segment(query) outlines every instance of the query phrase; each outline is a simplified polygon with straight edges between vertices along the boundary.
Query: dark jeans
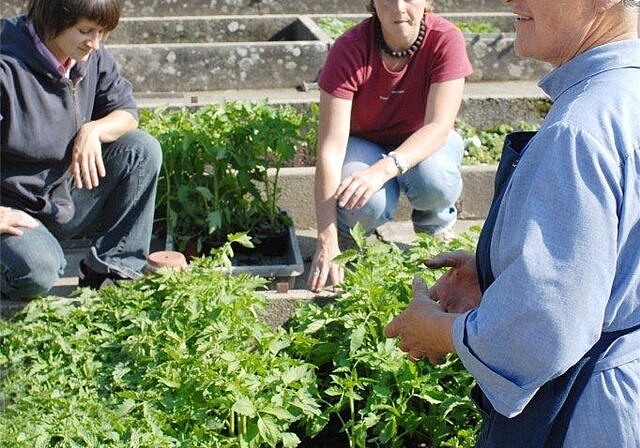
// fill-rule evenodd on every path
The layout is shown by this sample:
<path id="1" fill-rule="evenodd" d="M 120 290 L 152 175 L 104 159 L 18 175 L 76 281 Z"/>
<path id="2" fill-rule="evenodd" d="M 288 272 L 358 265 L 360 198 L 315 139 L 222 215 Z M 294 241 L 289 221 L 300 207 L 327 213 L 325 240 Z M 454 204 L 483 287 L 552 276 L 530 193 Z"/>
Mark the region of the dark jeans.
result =
<path id="1" fill-rule="evenodd" d="M 103 146 L 103 155 L 107 176 L 101 179 L 98 187 L 90 190 L 70 188 L 76 211 L 74 216 L 68 223 L 60 224 L 46 222 L 34 229 L 25 229 L 22 236 L 1 235 L 1 289 L 3 296 L 11 298 L 27 298 L 46 294 L 63 273 L 67 264 L 60 242 L 71 238 L 91 228 L 94 236 L 89 253 L 85 257 L 84 263 L 96 272 L 116 274 L 124 278 L 136 278 L 140 276 L 148 255 L 154 216 L 157 182 L 162 160 L 162 152 L 157 140 L 139 129 L 127 133 L 114 142 Z"/>

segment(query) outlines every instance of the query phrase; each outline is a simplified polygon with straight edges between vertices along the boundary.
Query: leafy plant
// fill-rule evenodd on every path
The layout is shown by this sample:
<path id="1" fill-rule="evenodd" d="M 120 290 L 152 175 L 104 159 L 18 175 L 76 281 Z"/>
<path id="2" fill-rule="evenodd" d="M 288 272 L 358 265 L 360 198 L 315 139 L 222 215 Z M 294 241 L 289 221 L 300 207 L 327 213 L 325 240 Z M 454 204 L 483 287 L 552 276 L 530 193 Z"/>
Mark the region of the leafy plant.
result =
<path id="1" fill-rule="evenodd" d="M 473 447 L 479 418 L 468 397 L 473 381 L 455 356 L 449 356 L 443 365 L 433 367 L 425 362 L 414 364 L 381 332 L 385 324 L 409 303 L 411 278 L 418 274 L 431 284 L 440 273 L 422 268 L 422 260 L 440 251 L 474 247 L 476 234 L 467 234 L 446 246 L 423 234 L 415 246 L 403 252 L 393 244 L 367 244 L 360 229 L 354 234 L 360 248 L 344 252 L 339 261 L 348 269 L 341 296 L 323 306 L 313 303 L 302 303 L 287 328 L 270 328 L 261 321 L 267 302 L 257 290 L 265 286 L 265 280 L 247 275 L 230 276 L 222 274 L 233 255 L 232 242 L 246 242 L 246 234 L 230 235 L 229 242 L 209 257 L 194 259 L 187 270 L 156 275 L 96 291 L 84 290 L 75 304 L 47 299 L 31 301 L 22 315 L 12 321 L 0 320 L 0 387 L 3 406 L 0 410 L 0 446 L 23 447 L 207 447 L 216 448 L 293 447 L 316 442 L 327 446 L 323 436 L 343 435 L 343 443 L 334 446 L 371 447 L 398 447 L 425 444 L 430 447 Z"/>
<path id="2" fill-rule="evenodd" d="M 321 29 L 333 40 L 334 40 L 356 24 L 357 22 L 346 18 L 330 17 L 325 17 L 317 19 L 317 22 Z M 490 22 L 464 21 L 454 21 L 454 25 L 458 27 L 463 33 L 477 34 L 496 33 L 501 32 L 500 28 Z"/>
<path id="3" fill-rule="evenodd" d="M 491 23 L 487 22 L 480 22 L 472 21 L 468 22 L 458 21 L 453 22 L 463 33 L 474 34 L 479 34 L 500 33 L 501 31 L 499 27 Z"/>
<path id="4" fill-rule="evenodd" d="M 14 322 L 0 321 L 0 386 L 6 398 L 6 408 L 0 414 L 0 445 L 16 447 L 132 447 L 292 447 L 300 443 L 297 435 L 289 429 L 294 423 L 305 424 L 321 414 L 313 366 L 286 354 L 287 339 L 281 330 L 268 328 L 258 317 L 264 312 L 265 300 L 255 289 L 264 286 L 264 280 L 246 275 L 226 276 L 218 268 L 227 264 L 231 249 L 230 243 L 214 258 L 195 259 L 185 272 L 143 277 L 140 281 L 103 289 L 98 292 L 85 291 L 76 306 L 51 300 L 42 300 L 31 303 L 22 319 Z"/>
<path id="5" fill-rule="evenodd" d="M 158 109 L 141 113 L 141 127 L 157 137 L 163 149 L 163 172 L 159 182 L 159 193 L 157 207 L 167 218 L 168 231 L 173 235 L 177 248 L 183 251 L 189 241 L 195 240 L 199 253 L 207 241 L 214 240 L 223 241 L 229 233 L 247 232 L 254 237 L 266 228 L 277 229 L 290 225 L 290 218 L 277 206 L 280 194 L 279 177 L 280 169 L 295 156 L 296 146 L 306 144 L 302 131 L 307 128 L 307 116 L 298 112 L 291 106 L 272 107 L 265 102 L 255 103 L 227 102 L 219 105 L 206 105 L 194 111 L 186 109 L 176 110 Z"/>
<path id="6" fill-rule="evenodd" d="M 323 18 L 319 18 L 317 22 L 321 29 L 333 40 L 334 40 L 356 24 L 353 20 L 343 18 L 333 17 L 327 17 Z"/>
<path id="7" fill-rule="evenodd" d="M 480 419 L 468 396 L 473 382 L 456 356 L 449 356 L 445 364 L 435 367 L 425 362 L 413 364 L 395 347 L 395 341 L 386 339 L 382 332 L 385 325 L 406 307 L 411 298 L 411 279 L 418 274 L 431 285 L 441 273 L 422 268 L 422 261 L 445 249 L 443 244 L 423 234 L 415 246 L 403 252 L 393 244 L 368 245 L 360 228 L 353 233 L 360 249 L 345 251 L 338 259 L 347 270 L 343 293 L 333 302 L 323 306 L 311 304 L 298 310 L 289 327 L 292 344 L 287 350 L 291 355 L 318 366 L 318 386 L 324 400 L 323 415 L 325 422 L 338 419 L 350 447 L 407 447 L 409 441 L 426 443 L 431 447 L 470 447 L 474 445 L 475 429 Z M 468 234 L 450 244 L 446 250 L 475 248 L 475 236 Z"/>
<path id="8" fill-rule="evenodd" d="M 480 130 L 459 120 L 456 123 L 456 129 L 460 134 L 464 140 L 465 148 L 463 158 L 463 164 L 471 165 L 476 164 L 495 164 L 499 162 L 501 155 L 504 142 L 506 135 L 517 130 L 536 130 L 538 125 L 522 122 L 516 130 L 512 125 L 504 124 L 498 124 L 486 130 Z"/>

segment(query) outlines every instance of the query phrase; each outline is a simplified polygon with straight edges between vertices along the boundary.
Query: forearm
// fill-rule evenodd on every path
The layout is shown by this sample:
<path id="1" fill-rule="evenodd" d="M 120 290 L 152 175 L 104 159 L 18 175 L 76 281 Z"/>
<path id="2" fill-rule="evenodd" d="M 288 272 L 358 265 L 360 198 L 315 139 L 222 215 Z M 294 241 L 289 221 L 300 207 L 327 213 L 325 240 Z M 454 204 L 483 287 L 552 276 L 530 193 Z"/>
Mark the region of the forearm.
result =
<path id="1" fill-rule="evenodd" d="M 109 143 L 115 141 L 124 134 L 129 131 L 137 128 L 138 122 L 132 114 L 126 111 L 116 110 L 107 115 L 103 118 L 86 123 L 83 127 L 84 130 L 91 133 L 96 132 L 101 143 Z"/>
<path id="2" fill-rule="evenodd" d="M 331 161 L 319 159 L 316 168 L 314 191 L 316 218 L 319 239 L 324 240 L 335 237 L 337 238 L 337 227 L 336 223 L 337 219 L 337 202 L 335 193 L 340 182 L 339 174 L 341 170 L 338 165 L 337 169 Z"/>
<path id="3" fill-rule="evenodd" d="M 452 128 L 442 123 L 429 123 L 419 129 L 411 135 L 394 151 L 402 156 L 406 161 L 409 167 L 413 167 L 428 158 L 440 149 L 444 144 Z"/>

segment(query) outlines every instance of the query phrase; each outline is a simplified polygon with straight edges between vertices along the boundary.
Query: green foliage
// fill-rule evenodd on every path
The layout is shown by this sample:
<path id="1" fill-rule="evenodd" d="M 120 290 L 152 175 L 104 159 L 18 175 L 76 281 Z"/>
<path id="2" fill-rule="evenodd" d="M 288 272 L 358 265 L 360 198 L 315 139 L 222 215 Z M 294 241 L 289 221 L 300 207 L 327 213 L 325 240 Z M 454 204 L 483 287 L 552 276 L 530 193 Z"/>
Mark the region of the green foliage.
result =
<path id="1" fill-rule="evenodd" d="M 264 312 L 265 299 L 254 290 L 264 286 L 264 281 L 256 277 L 223 275 L 217 266 L 225 261 L 203 258 L 193 261 L 186 272 L 149 276 L 135 282 L 94 292 L 86 291 L 77 306 L 46 300 L 31 303 L 22 319 L 12 322 L 0 321 L 0 386 L 7 400 L 5 411 L 0 413 L 0 446 L 25 447 L 178 447 L 294 447 L 300 440 L 289 428 L 295 422 L 304 423 L 320 414 L 313 366 L 284 354 L 287 343 L 280 330 L 272 330 L 257 317 Z"/>
<path id="2" fill-rule="evenodd" d="M 317 20 L 317 23 L 324 32 L 333 40 L 334 40 L 356 24 L 357 23 L 350 19 L 335 17 L 325 17 Z M 500 28 L 493 24 L 488 22 L 476 22 L 472 21 L 468 22 L 458 21 L 453 22 L 463 33 L 476 34 L 497 33 L 501 32 Z"/>
<path id="3" fill-rule="evenodd" d="M 411 363 L 392 341 L 384 337 L 381 330 L 411 300 L 410 279 L 419 274 L 431 285 L 441 272 L 423 269 L 421 261 L 443 250 L 473 249 L 477 234 L 465 235 L 446 246 L 424 234 L 413 247 L 403 252 L 393 244 L 367 244 L 360 229 L 354 234 L 359 246 L 340 255 L 348 273 L 340 297 L 323 306 L 311 303 L 302 304 L 286 328 L 271 329 L 262 322 L 266 301 L 256 290 L 265 287 L 265 280 L 247 275 L 229 276 L 222 273 L 233 255 L 230 243 L 214 252 L 214 256 L 193 260 L 187 270 L 151 276 L 94 292 L 86 289 L 75 304 L 46 299 L 31 302 L 18 320 L 0 322 L 0 423 L 0 447 L 213 447 L 296 447 L 305 438 L 319 434 L 329 421 L 338 419 L 352 447 L 402 447 L 424 442 L 430 447 L 473 447 L 479 418 L 468 397 L 473 381 L 455 356 L 449 356 L 443 365 L 432 367 L 427 362 Z M 246 234 L 230 235 L 230 241 L 246 241 Z"/>
<path id="4" fill-rule="evenodd" d="M 333 40 L 334 40 L 356 24 L 357 23 L 349 19 L 334 17 L 319 18 L 317 22 L 321 29 Z"/>
<path id="5" fill-rule="evenodd" d="M 454 23 L 463 33 L 472 34 L 482 34 L 499 33 L 501 32 L 500 28 L 493 24 L 488 22 L 475 22 L 473 21 L 469 22 L 455 21 Z"/>
<path id="6" fill-rule="evenodd" d="M 429 236 L 423 234 L 415 246 L 404 252 L 392 244 L 366 245 L 361 229 L 356 231 L 355 238 L 361 248 L 344 252 L 339 259 L 347 270 L 343 295 L 325 306 L 309 305 L 298 310 L 289 329 L 292 342 L 288 352 L 318 366 L 318 386 L 325 401 L 323 419 L 340 418 L 352 447 L 404 447 L 409 440 L 426 442 L 429 447 L 472 447 L 475 441 L 475 431 L 479 418 L 469 396 L 473 381 L 456 356 L 449 356 L 445 363 L 434 367 L 426 362 L 412 363 L 396 348 L 395 341 L 383 337 L 383 327 L 405 308 L 411 299 L 411 281 L 417 275 L 431 285 L 441 273 L 423 268 L 422 261 L 443 250 L 472 249 L 477 241 L 472 233 L 452 242 L 448 247 Z"/>
<path id="7" fill-rule="evenodd" d="M 480 130 L 459 120 L 456 123 L 456 129 L 460 134 L 464 141 L 465 147 L 463 158 L 463 164 L 469 165 L 480 164 L 497 164 L 500 159 L 504 142 L 506 135 L 517 130 L 526 131 L 538 129 L 537 125 L 521 122 L 517 129 L 507 124 L 498 124 L 486 130 Z"/>
<path id="8" fill-rule="evenodd" d="M 142 110 L 140 126 L 158 139 L 163 149 L 163 172 L 159 180 L 158 215 L 166 216 L 168 230 L 174 236 L 177 248 L 183 250 L 190 239 L 196 237 L 200 249 L 203 242 L 212 237 L 224 240 L 227 234 L 246 231 L 255 238 L 259 228 L 267 227 L 274 230 L 291 225 L 288 217 L 282 213 L 277 203 L 281 190 L 279 183 L 280 169 L 295 156 L 296 146 L 307 144 L 302 132 L 309 128 L 307 115 L 299 113 L 291 106 L 272 107 L 265 102 L 255 103 L 227 102 L 222 104 L 203 106 L 195 111 L 158 109 L 152 112 Z"/>

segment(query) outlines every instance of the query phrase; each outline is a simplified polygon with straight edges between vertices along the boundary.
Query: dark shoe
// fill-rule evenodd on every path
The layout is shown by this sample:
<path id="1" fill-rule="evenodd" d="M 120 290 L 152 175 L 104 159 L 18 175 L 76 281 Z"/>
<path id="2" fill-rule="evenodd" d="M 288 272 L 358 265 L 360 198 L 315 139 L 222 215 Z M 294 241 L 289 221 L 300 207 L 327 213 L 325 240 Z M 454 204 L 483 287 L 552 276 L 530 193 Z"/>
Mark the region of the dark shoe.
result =
<path id="1" fill-rule="evenodd" d="M 80 287 L 88 287 L 96 290 L 108 285 L 114 285 L 117 280 L 125 280 L 124 278 L 119 276 L 116 274 L 101 274 L 94 271 L 82 261 L 80 263 L 80 268 L 78 278 Z"/>

